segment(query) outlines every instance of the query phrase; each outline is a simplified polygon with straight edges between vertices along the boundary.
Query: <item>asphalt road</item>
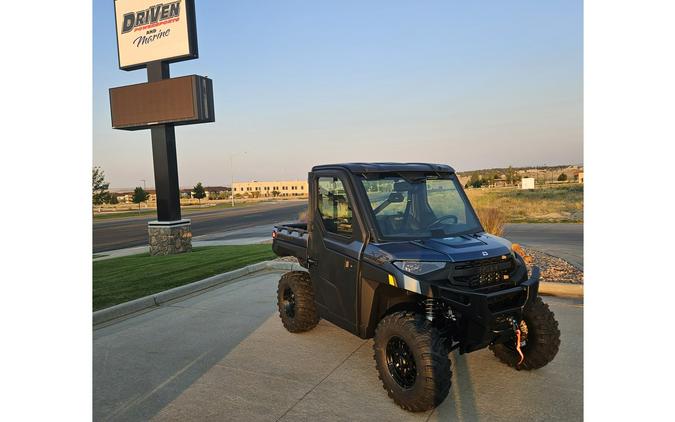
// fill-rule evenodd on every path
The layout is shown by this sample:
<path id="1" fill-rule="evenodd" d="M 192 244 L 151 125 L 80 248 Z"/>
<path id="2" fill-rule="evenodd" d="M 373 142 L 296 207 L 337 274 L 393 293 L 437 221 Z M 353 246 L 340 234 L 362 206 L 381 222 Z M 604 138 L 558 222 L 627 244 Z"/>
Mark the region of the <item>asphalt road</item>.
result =
<path id="1" fill-rule="evenodd" d="M 306 210 L 306 200 L 300 201 L 289 201 L 267 202 L 230 209 L 229 208 L 194 212 L 184 215 L 184 218 L 191 219 L 192 236 L 197 236 L 226 231 L 230 231 L 287 221 L 297 220 L 300 212 Z M 93 253 L 138 246 L 147 245 L 147 223 L 156 218 L 144 217 L 137 218 L 125 218 L 94 221 L 93 228 Z"/>
<path id="2" fill-rule="evenodd" d="M 272 224 L 296 220 L 301 212 L 306 210 L 306 201 L 293 201 L 266 202 L 239 208 L 198 211 L 186 215 L 192 222 L 192 229 L 194 240 L 225 240 L 266 237 L 270 232 Z M 564 259 L 583 271 L 583 224 L 561 224 L 506 224 L 503 236 L 512 241 Z M 93 227 L 93 253 L 147 245 L 147 222 L 154 218 L 138 217 L 95 221 Z"/>
<path id="3" fill-rule="evenodd" d="M 534 371 L 516 371 L 502 364 L 487 349 L 464 355 L 452 354 L 453 384 L 448 398 L 435 410 L 416 414 L 403 411 L 388 398 L 378 379 L 372 356 L 372 341 L 360 339 L 324 321 L 307 333 L 291 334 L 284 329 L 276 313 L 275 294 L 279 273 L 260 273 L 189 298 L 162 306 L 148 312 L 95 329 L 93 335 L 93 419 L 99 421 L 173 421 L 196 420 L 219 421 L 374 421 L 580 421 L 583 417 L 583 302 L 549 297 L 545 298 L 560 324 L 562 346 L 556 358 L 544 368 Z"/>
<path id="4" fill-rule="evenodd" d="M 513 242 L 519 243 L 527 247 L 531 247 L 545 253 L 564 259 L 579 269 L 583 271 L 583 224 L 550 223 L 552 224 L 506 224 L 503 236 Z"/>

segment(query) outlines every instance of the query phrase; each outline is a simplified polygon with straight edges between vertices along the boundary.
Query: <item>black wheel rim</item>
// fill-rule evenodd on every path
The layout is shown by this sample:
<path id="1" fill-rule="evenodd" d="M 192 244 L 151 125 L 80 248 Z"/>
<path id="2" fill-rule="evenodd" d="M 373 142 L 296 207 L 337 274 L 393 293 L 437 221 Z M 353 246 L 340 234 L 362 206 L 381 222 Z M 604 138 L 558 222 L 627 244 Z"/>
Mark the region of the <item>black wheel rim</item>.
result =
<path id="1" fill-rule="evenodd" d="M 283 293 L 283 297 L 282 306 L 286 315 L 292 319 L 295 315 L 295 296 L 291 288 L 286 288 Z"/>
<path id="2" fill-rule="evenodd" d="M 404 340 L 397 336 L 394 336 L 388 341 L 386 349 L 386 356 L 387 366 L 391 376 L 402 388 L 409 389 L 413 387 L 415 383 L 417 372 L 414 357 L 410 349 Z"/>

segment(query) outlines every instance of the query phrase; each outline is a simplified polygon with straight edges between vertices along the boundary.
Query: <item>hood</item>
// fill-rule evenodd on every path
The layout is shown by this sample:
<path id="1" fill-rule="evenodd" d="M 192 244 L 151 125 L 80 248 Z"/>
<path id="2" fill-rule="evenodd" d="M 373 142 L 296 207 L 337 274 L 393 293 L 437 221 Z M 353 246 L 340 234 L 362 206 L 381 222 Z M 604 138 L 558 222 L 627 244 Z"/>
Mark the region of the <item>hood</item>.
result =
<path id="1" fill-rule="evenodd" d="M 435 238 L 411 241 L 385 243 L 377 245 L 381 257 L 390 260 L 415 260 L 448 261 L 455 262 L 487 258 L 511 253 L 511 242 L 505 239 L 485 233 L 442 238 Z"/>

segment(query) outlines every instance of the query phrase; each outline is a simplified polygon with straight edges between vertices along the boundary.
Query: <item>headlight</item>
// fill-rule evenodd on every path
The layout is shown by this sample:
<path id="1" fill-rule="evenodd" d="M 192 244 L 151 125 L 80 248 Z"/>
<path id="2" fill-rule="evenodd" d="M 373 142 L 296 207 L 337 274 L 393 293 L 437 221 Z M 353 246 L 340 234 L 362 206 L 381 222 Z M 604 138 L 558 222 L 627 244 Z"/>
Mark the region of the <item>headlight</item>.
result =
<path id="1" fill-rule="evenodd" d="M 405 272 L 416 275 L 421 275 L 444 268 L 446 266 L 446 262 L 434 262 L 412 261 L 396 261 L 392 263 L 396 266 L 396 267 Z"/>

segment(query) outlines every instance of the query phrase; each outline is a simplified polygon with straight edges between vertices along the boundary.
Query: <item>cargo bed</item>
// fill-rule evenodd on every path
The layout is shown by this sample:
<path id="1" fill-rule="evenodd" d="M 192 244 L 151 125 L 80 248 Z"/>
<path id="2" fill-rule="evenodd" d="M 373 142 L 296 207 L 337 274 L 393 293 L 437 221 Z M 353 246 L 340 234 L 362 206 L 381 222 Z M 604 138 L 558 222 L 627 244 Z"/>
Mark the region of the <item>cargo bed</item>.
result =
<path id="1" fill-rule="evenodd" d="M 272 247 L 275 254 L 280 257 L 287 256 L 292 256 L 297 258 L 300 265 L 307 268 L 307 246 L 308 238 L 307 223 L 303 222 L 284 224 L 274 226 Z"/>

